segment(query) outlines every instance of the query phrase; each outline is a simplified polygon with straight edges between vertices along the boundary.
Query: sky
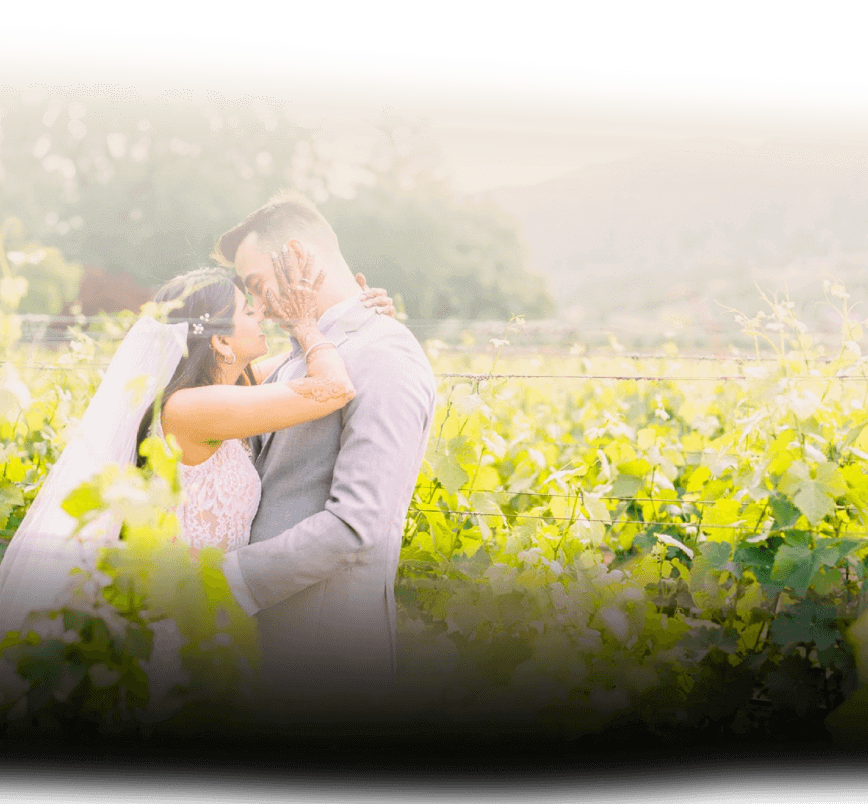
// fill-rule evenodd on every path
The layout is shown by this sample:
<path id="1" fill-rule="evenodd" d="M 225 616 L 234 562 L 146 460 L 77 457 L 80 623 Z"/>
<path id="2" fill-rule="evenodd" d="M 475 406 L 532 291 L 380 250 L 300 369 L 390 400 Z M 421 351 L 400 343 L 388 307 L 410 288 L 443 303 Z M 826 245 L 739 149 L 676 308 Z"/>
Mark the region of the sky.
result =
<path id="1" fill-rule="evenodd" d="M 466 0 L 423 4 L 400 2 L 336 3 L 190 3 L 153 0 L 149 3 L 47 2 L 28 4 L 16 0 L 3 11 L 3 45 L 0 49 L 0 86 L 133 87 L 145 97 L 172 90 L 197 94 L 216 90 L 227 98 L 272 97 L 290 101 L 300 114 L 323 121 L 388 114 L 409 115 L 423 120 L 457 189 L 469 193 L 503 185 L 529 184 L 567 172 L 590 162 L 619 158 L 660 143 L 700 136 L 754 143 L 784 132 L 824 137 L 868 137 L 868 62 L 865 43 L 867 12 L 856 2 L 799 3 L 730 0 L 726 3 L 610 0 L 604 3 L 538 1 L 514 6 Z"/>

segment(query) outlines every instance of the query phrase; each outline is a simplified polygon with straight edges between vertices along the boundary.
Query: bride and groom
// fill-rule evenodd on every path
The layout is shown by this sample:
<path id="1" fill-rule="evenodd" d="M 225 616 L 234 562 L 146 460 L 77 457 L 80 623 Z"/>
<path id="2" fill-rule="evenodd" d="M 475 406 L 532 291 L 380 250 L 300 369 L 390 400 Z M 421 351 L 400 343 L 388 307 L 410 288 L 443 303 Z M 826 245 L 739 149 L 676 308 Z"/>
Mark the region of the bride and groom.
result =
<path id="1" fill-rule="evenodd" d="M 324 694 L 331 700 L 359 701 L 388 687 L 396 668 L 395 581 L 405 519 L 427 443 L 436 397 L 432 369 L 413 334 L 387 314 L 392 302 L 364 286 L 361 295 L 331 227 L 310 202 L 295 194 L 282 192 L 219 239 L 213 256 L 238 274 L 232 279 L 218 269 L 200 269 L 170 281 L 157 295 L 156 301 L 179 300 L 167 326 L 142 318 L 126 336 L 82 421 L 82 427 L 56 464 L 0 563 L 0 631 L 17 627 L 30 610 L 49 607 L 58 592 L 49 581 L 49 567 L 69 570 L 70 548 L 59 503 L 75 475 L 85 480 L 95 461 L 135 459 L 135 446 L 155 423 L 158 434 L 174 435 L 180 447 L 185 497 L 178 511 L 183 537 L 192 547 L 219 546 L 226 550 L 223 570 L 239 605 L 257 621 L 262 651 L 262 681 L 268 705 Z M 121 376 L 148 375 L 150 393 L 112 412 L 127 424 L 106 429 L 104 422 L 113 372 Z M 251 364 L 268 351 L 259 325 L 263 317 L 273 318 L 293 336 L 293 352 Z M 163 401 L 159 416 L 148 414 L 158 393 Z M 119 522 L 97 534 L 117 536 Z M 238 286 L 243 284 L 255 303 L 251 308 Z M 118 437 L 118 430 L 132 431 L 132 440 Z"/>

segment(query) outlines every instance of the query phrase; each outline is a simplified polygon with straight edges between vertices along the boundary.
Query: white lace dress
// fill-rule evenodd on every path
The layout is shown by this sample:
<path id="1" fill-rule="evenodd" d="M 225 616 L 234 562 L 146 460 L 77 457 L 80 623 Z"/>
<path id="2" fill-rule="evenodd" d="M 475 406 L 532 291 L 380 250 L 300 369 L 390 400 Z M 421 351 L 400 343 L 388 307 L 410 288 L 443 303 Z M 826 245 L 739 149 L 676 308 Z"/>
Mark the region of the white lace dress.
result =
<path id="1" fill-rule="evenodd" d="M 180 464 L 183 494 L 182 501 L 175 510 L 181 526 L 180 538 L 194 548 L 216 547 L 226 552 L 240 548 L 249 542 L 252 521 L 257 511 L 261 495 L 261 483 L 246 442 L 238 439 L 225 440 L 207 460 L 195 465 Z M 155 431 L 161 439 L 165 439 L 161 424 L 158 420 Z"/>
<path id="2" fill-rule="evenodd" d="M 195 548 L 216 547 L 226 551 L 238 549 L 249 542 L 252 521 L 257 511 L 261 494 L 261 482 L 245 443 L 236 439 L 224 441 L 208 459 L 194 466 L 181 464 L 183 500 L 175 510 L 181 526 L 180 538 Z M 150 660 L 142 664 L 149 678 L 149 706 L 145 719 L 159 721 L 170 716 L 176 709 L 170 694 L 174 686 L 187 680 L 178 652 L 184 641 L 172 619 L 152 623 L 155 640 Z M 158 435 L 164 439 L 162 428 L 158 425 Z"/>
<path id="3" fill-rule="evenodd" d="M 181 526 L 181 538 L 195 548 L 216 547 L 226 552 L 237 549 L 247 544 L 250 537 L 251 525 L 259 504 L 261 493 L 260 478 L 242 441 L 235 439 L 224 441 L 208 459 L 194 466 L 181 465 L 184 499 L 176 510 Z"/>

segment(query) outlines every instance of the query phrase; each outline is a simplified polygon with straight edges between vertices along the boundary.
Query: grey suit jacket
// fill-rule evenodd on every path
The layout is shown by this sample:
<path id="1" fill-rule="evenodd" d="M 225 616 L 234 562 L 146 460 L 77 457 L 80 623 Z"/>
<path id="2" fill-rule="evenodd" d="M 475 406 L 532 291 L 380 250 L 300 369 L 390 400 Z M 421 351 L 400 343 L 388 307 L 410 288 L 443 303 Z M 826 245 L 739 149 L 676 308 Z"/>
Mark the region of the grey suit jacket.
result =
<path id="1" fill-rule="evenodd" d="M 262 480 L 262 499 L 252 527 L 251 543 L 238 552 L 239 568 L 254 599 L 263 609 L 257 615 L 262 645 L 265 679 L 273 688 L 300 683 L 355 689 L 392 680 L 396 665 L 396 629 L 394 587 L 406 515 L 424 455 L 437 397 L 433 373 L 424 352 L 410 331 L 390 317 L 378 315 L 358 302 L 323 333 L 337 345 L 358 394 L 342 409 L 322 419 L 253 439 L 256 466 Z M 289 359 L 268 381 L 285 381 L 305 375 L 305 360 L 300 356 Z"/>

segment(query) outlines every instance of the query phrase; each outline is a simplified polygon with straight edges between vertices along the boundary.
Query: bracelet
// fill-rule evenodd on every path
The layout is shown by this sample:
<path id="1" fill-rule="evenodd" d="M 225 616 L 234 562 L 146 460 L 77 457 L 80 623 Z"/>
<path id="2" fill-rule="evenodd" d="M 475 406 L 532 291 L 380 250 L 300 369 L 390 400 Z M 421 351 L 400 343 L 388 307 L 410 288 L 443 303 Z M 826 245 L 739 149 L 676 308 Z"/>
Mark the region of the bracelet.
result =
<path id="1" fill-rule="evenodd" d="M 318 349 L 325 347 L 331 347 L 336 348 L 333 342 L 325 340 L 311 346 L 304 354 L 305 362 L 311 354 Z"/>

